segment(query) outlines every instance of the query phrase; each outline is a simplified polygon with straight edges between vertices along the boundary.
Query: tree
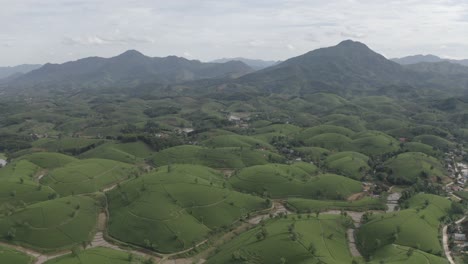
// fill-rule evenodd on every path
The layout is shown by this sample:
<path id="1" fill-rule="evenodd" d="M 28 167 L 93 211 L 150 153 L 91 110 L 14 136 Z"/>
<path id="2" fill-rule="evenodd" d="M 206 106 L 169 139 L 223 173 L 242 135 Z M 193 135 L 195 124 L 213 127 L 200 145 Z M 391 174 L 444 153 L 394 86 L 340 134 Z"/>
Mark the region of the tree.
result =
<path id="1" fill-rule="evenodd" d="M 72 256 L 76 257 L 80 254 L 81 250 L 82 249 L 78 246 L 74 246 L 76 247 L 73 247 L 71 251 L 72 251 Z"/>
<path id="2" fill-rule="evenodd" d="M 413 248 L 409 248 L 407 252 L 406 253 L 407 256 L 410 257 L 413 255 L 414 251 L 414 249 Z"/>
<path id="3" fill-rule="evenodd" d="M 313 256 L 316 252 L 316 248 L 315 245 L 311 242 L 309 245 L 308 250 Z"/>

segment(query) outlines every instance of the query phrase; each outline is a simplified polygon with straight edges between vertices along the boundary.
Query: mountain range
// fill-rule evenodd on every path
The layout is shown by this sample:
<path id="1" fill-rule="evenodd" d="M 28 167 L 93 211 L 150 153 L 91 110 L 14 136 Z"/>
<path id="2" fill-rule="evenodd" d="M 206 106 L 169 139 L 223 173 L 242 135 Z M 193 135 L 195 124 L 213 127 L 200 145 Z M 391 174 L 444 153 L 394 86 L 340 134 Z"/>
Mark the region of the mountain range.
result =
<path id="1" fill-rule="evenodd" d="M 403 65 L 422 63 L 428 63 L 445 62 L 449 62 L 465 66 L 468 66 L 468 59 L 460 60 L 448 59 L 439 57 L 434 55 L 429 54 L 427 55 L 416 55 L 408 56 L 400 58 L 396 58 L 390 59 L 393 61 Z"/>
<path id="2" fill-rule="evenodd" d="M 189 60 L 181 57 L 171 56 L 162 58 L 156 57 L 148 57 L 137 51 L 130 50 L 111 58 L 91 57 L 61 64 L 46 64 L 40 68 L 20 76 L 7 83 L 7 86 L 24 87 L 36 87 L 40 86 L 47 87 L 53 86 L 60 87 L 76 88 L 83 87 L 111 87 L 116 86 L 120 87 L 124 86 L 133 87 L 145 83 L 169 84 L 209 78 L 234 78 L 253 71 L 251 67 L 239 61 L 231 61 L 224 63 L 203 63 L 197 60 Z"/>
<path id="3" fill-rule="evenodd" d="M 75 90 L 82 88 L 130 88 L 150 90 L 164 87 L 165 91 L 191 91 L 202 94 L 217 92 L 243 93 L 247 91 L 258 93 L 279 93 L 291 95 L 320 92 L 332 92 L 344 95 L 389 93 L 396 89 L 400 93 L 410 92 L 416 89 L 422 89 L 427 92 L 434 90 L 445 93 L 468 93 L 468 76 L 466 67 L 446 61 L 439 61 L 432 56 L 423 57 L 429 61 L 403 65 L 387 59 L 364 44 L 350 40 L 346 40 L 333 47 L 321 48 L 256 71 L 245 63 L 253 63 L 250 61 L 230 60 L 206 63 L 174 56 L 159 58 L 148 57 L 135 50 L 131 50 L 112 58 L 91 57 L 62 64 L 47 64 L 37 69 L 12 79 L 2 86 L 3 91 L 21 92 L 27 89 L 39 92 L 45 89 Z"/>
<path id="4" fill-rule="evenodd" d="M 14 75 L 18 76 L 29 72 L 36 69 L 40 68 L 43 65 L 33 64 L 22 64 L 24 65 L 20 65 L 11 67 L 0 67 L 0 79 L 8 78 L 14 76 Z"/>
<path id="5" fill-rule="evenodd" d="M 260 70 L 277 64 L 281 62 L 277 61 L 269 61 L 254 59 L 250 59 L 241 57 L 237 57 L 235 58 L 224 58 L 212 61 L 212 62 L 217 63 L 225 63 L 231 61 L 241 61 L 255 70 Z"/>

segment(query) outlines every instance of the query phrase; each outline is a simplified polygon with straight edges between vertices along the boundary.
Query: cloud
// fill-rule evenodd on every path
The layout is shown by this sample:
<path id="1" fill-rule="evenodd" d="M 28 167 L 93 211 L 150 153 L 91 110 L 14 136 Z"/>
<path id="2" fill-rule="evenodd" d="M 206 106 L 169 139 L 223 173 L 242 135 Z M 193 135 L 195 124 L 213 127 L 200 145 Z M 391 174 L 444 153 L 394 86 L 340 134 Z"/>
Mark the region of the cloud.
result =
<path id="1" fill-rule="evenodd" d="M 106 45 L 126 45 L 145 44 L 150 43 L 154 44 L 155 40 L 154 39 L 142 37 L 142 38 L 128 36 L 108 37 L 103 37 L 95 35 L 89 35 L 91 36 L 69 37 L 64 37 L 62 43 L 65 45 L 72 45 L 72 46 L 76 45 L 91 46 L 95 45 L 99 46 Z"/>
<path id="2" fill-rule="evenodd" d="M 340 32 L 340 34 L 343 38 L 347 38 L 360 39 L 366 37 L 366 36 L 367 35 L 358 33 L 344 32 Z"/>
<path id="3" fill-rule="evenodd" d="M 299 0 L 249 0 L 229 1 L 207 0 L 179 0 L 175 1 L 159 0 L 60 0 L 23 0 L 19 1 L 4 1 L 0 10 L 0 24 L 5 25 L 0 35 L 0 54 L 3 64 L 9 65 L 27 63 L 61 62 L 86 56 L 112 56 L 129 49 L 137 49 L 150 56 L 184 55 L 185 51 L 197 55 L 196 59 L 207 61 L 223 57 L 246 57 L 276 60 L 283 60 L 321 47 L 334 45 L 345 39 L 351 38 L 364 42 L 377 51 L 392 57 L 398 57 L 411 54 L 443 52 L 453 57 L 468 57 L 468 2 L 457 0 Z M 441 51 L 440 46 L 449 47 Z M 49 55 L 49 51 L 54 51 L 55 55 Z M 12 38 L 6 41 L 3 37 Z"/>

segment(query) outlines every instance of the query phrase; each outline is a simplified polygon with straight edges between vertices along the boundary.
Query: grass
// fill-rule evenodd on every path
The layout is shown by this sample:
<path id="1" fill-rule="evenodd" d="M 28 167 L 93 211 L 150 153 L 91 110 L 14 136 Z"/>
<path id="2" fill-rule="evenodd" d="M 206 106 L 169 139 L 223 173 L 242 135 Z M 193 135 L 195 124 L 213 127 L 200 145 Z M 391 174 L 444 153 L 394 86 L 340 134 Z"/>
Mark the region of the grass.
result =
<path id="1" fill-rule="evenodd" d="M 336 153 L 327 157 L 325 161 L 326 166 L 331 170 L 336 173 L 344 175 L 357 180 L 360 180 L 369 172 L 370 168 L 368 164 L 369 157 L 363 154 L 356 152 L 342 152 Z"/>
<path id="2" fill-rule="evenodd" d="M 49 187 L 39 185 L 33 181 L 33 177 L 39 169 L 36 165 L 26 160 L 19 160 L 9 164 L 3 168 L 0 169 L 0 215 L 9 213 L 15 210 L 16 207 L 22 206 L 38 202 L 47 200 L 51 197 L 55 196 L 55 192 Z"/>
<path id="3" fill-rule="evenodd" d="M 433 147 L 429 145 L 423 143 L 417 142 L 409 142 L 404 144 L 402 149 L 405 151 L 412 152 L 421 152 L 426 154 L 430 156 L 436 156 L 440 154 L 440 153 L 433 149 Z"/>
<path id="4" fill-rule="evenodd" d="M 235 147 L 252 148 L 258 148 L 260 147 L 272 150 L 275 148 L 266 142 L 249 136 L 235 135 L 219 135 L 221 136 L 216 136 L 209 139 L 200 143 L 204 145 L 211 148 Z"/>
<path id="5" fill-rule="evenodd" d="M 288 207 L 296 211 L 301 213 L 321 211 L 334 210 L 347 210 L 356 211 L 379 210 L 385 210 L 386 206 L 382 200 L 374 198 L 366 197 L 356 201 L 344 201 L 322 200 L 315 200 L 296 198 L 291 198 L 287 200 Z"/>
<path id="6" fill-rule="evenodd" d="M 415 182 L 420 177 L 427 178 L 444 177 L 444 169 L 440 162 L 435 158 L 419 152 L 406 152 L 399 155 L 389 160 L 383 164 L 387 167 L 388 175 L 389 173 L 388 180 L 396 184 L 410 184 Z"/>
<path id="7" fill-rule="evenodd" d="M 387 245 L 396 244 L 422 250 L 422 251 L 433 254 L 442 254 L 443 250 L 439 238 L 440 218 L 446 215 L 452 203 L 445 198 L 439 196 L 427 194 L 417 194 L 407 202 L 409 208 L 397 212 L 382 214 L 375 214 L 370 217 L 368 222 L 362 225 L 357 235 L 358 242 L 362 253 L 366 255 L 372 255 L 381 248 Z"/>
<path id="8" fill-rule="evenodd" d="M 136 169 L 132 166 L 128 164 L 116 161 L 101 159 L 86 159 L 70 163 L 63 167 L 53 170 L 41 180 L 41 184 L 49 186 L 62 196 L 74 194 L 92 193 L 99 191 L 104 188 L 124 180 L 132 176 L 136 173 Z"/>
<path id="9" fill-rule="evenodd" d="M 366 123 L 359 118 L 359 117 L 351 115 L 337 114 L 332 114 L 322 118 L 321 120 L 325 122 L 325 125 L 333 125 L 341 127 L 344 127 L 354 131 L 361 131 L 365 130 L 365 127 Z"/>
<path id="10" fill-rule="evenodd" d="M 343 264 L 347 264 L 351 262 L 352 257 L 349 252 L 345 236 L 347 219 L 343 216 L 322 214 L 317 219 L 316 217 L 297 219 L 298 216 L 290 216 L 286 219 L 276 219 L 267 221 L 264 227 L 260 226 L 241 234 L 219 248 L 216 254 L 207 260 L 206 264 L 225 263 L 315 263 Z M 257 239 L 256 235 L 262 232 L 262 227 L 267 236 L 263 239 Z M 290 228 L 297 238 L 294 242 L 291 238 Z M 286 262 L 280 262 L 283 258 Z M 309 248 L 315 248 L 310 251 Z M 295 226 L 291 229 L 291 225 Z"/>
<path id="11" fill-rule="evenodd" d="M 29 161 L 44 169 L 54 169 L 60 167 L 62 167 L 69 163 L 74 162 L 79 160 L 75 158 L 70 156 L 59 153 L 49 152 L 37 152 L 35 153 L 29 154 L 21 157 L 20 159 L 28 160 Z"/>
<path id="12" fill-rule="evenodd" d="M 26 160 L 21 160 L 17 161 L 14 161 L 8 164 L 4 167 L 0 169 L 0 180 L 3 179 L 13 179 L 11 178 L 18 179 L 22 178 L 25 180 L 33 177 L 40 169 L 38 166 Z"/>
<path id="13" fill-rule="evenodd" d="M 108 193 L 110 214 L 109 229 L 109 234 L 117 239 L 161 252 L 176 252 L 190 247 L 204 240 L 209 234 L 226 228 L 236 221 L 250 212 L 260 210 L 269 206 L 264 199 L 233 191 L 225 181 L 222 174 L 210 168 L 196 165 L 183 165 L 177 164 L 160 168 L 156 171 L 125 183 Z"/>
<path id="14" fill-rule="evenodd" d="M 143 263 L 144 261 L 140 256 L 136 255 L 132 255 L 131 259 L 129 258 L 130 254 L 126 252 L 107 248 L 98 247 L 84 250 L 75 255 L 70 254 L 47 261 L 45 264 L 94 264 L 98 263 L 107 264 L 122 264 Z"/>
<path id="15" fill-rule="evenodd" d="M 0 263 L 11 264 L 29 264 L 33 262 L 33 260 L 30 256 L 16 250 L 7 247 L 1 246 L 0 247 Z"/>
<path id="16" fill-rule="evenodd" d="M 438 149 L 445 150 L 449 149 L 454 147 L 456 145 L 454 143 L 438 136 L 432 135 L 420 135 L 415 137 L 414 137 L 413 141 L 423 143 L 431 146 Z"/>
<path id="17" fill-rule="evenodd" d="M 333 125 L 318 125 L 320 126 L 315 126 L 304 130 L 298 134 L 297 139 L 305 141 L 310 138 L 323 134 L 330 133 L 339 134 L 344 136 L 349 137 L 355 134 L 356 133 L 347 128 L 339 126 Z"/>
<path id="18" fill-rule="evenodd" d="M 97 139 L 77 138 L 67 137 L 63 137 L 58 139 L 41 139 L 33 143 L 33 147 L 44 149 L 51 152 L 65 152 L 74 154 L 83 151 L 81 150 L 89 149 L 93 147 L 98 145 L 103 142 L 103 140 Z"/>
<path id="19" fill-rule="evenodd" d="M 350 142 L 349 149 L 358 152 L 371 156 L 377 155 L 381 155 L 394 152 L 399 149 L 399 143 L 392 137 L 382 132 L 372 131 L 366 131 L 354 135 L 352 138 L 352 142 Z"/>
<path id="20" fill-rule="evenodd" d="M 293 149 L 296 151 L 301 155 L 311 160 L 316 161 L 320 160 L 325 157 L 329 155 L 331 152 L 328 150 L 323 148 L 315 147 L 300 147 Z"/>
<path id="21" fill-rule="evenodd" d="M 108 159 L 132 164 L 144 161 L 144 158 L 148 157 L 153 153 L 149 146 L 142 142 L 122 143 L 121 144 L 110 142 L 101 145 L 84 153 L 79 156 L 82 158 L 93 158 Z"/>
<path id="22" fill-rule="evenodd" d="M 87 197 L 79 196 L 74 196 L 36 203 L 28 206 L 23 209 L 16 210 L 13 214 L 0 218 L 0 229 L 1 239 L 7 242 L 33 248 L 40 251 L 52 251 L 71 247 L 84 241 L 89 241 L 96 223 L 98 210 L 95 205 L 95 200 Z"/>
<path id="23" fill-rule="evenodd" d="M 183 145 L 166 149 L 154 154 L 151 159 L 156 166 L 162 166 L 175 163 L 184 164 L 193 164 L 206 166 L 214 168 L 240 168 L 272 162 L 279 162 L 284 161 L 284 158 L 275 153 L 263 150 L 258 150 L 247 148 L 204 148 L 199 146 L 187 145 Z"/>
<path id="24" fill-rule="evenodd" d="M 323 148 L 330 150 L 334 150 L 339 151 L 348 149 L 349 144 L 351 143 L 351 139 L 348 137 L 344 135 L 336 133 L 323 133 L 304 140 L 305 145 L 308 146 L 313 146 Z"/>
<path id="25" fill-rule="evenodd" d="M 354 193 L 361 191 L 361 183 L 343 176 L 331 174 L 324 174 L 316 175 L 317 171 L 315 166 L 307 163 L 308 170 L 303 169 L 299 166 L 305 163 L 298 163 L 291 165 L 275 164 L 261 165 L 249 167 L 242 170 L 236 175 L 230 178 L 230 182 L 235 189 L 250 193 L 261 194 L 266 194 L 274 198 L 298 197 L 320 199 L 343 199 Z"/>
<path id="26" fill-rule="evenodd" d="M 407 254 L 411 247 L 407 247 L 399 245 L 392 244 L 383 247 L 374 253 L 372 261 L 368 262 L 370 264 L 378 264 L 382 263 L 397 264 L 404 264 L 408 263 L 415 264 L 448 264 L 448 260 L 442 257 L 437 256 L 425 252 L 420 250 L 414 250 L 413 248 L 413 252 L 409 257 Z"/>

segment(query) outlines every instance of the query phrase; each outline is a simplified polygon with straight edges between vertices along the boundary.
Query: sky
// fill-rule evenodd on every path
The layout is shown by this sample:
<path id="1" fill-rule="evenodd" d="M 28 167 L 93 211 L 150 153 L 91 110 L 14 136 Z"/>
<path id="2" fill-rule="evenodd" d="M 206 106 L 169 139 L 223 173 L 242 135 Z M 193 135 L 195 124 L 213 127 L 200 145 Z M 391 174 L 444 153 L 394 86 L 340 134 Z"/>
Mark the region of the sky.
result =
<path id="1" fill-rule="evenodd" d="M 284 60 L 318 48 L 335 45 L 346 38 L 365 43 L 371 48 L 389 58 L 418 54 L 433 54 L 453 59 L 468 58 L 468 0 L 273 0 L 61 0 L 0 0 L 0 66 L 11 66 L 26 63 L 60 63 L 90 56 L 112 57 L 130 49 L 135 49 L 149 56 L 158 57 L 173 55 L 205 61 L 228 57 L 243 57 L 270 60 Z"/>

